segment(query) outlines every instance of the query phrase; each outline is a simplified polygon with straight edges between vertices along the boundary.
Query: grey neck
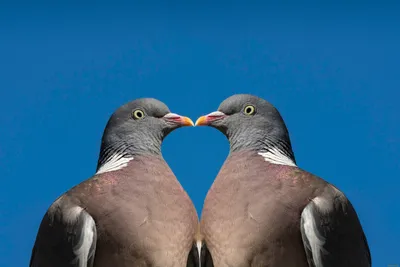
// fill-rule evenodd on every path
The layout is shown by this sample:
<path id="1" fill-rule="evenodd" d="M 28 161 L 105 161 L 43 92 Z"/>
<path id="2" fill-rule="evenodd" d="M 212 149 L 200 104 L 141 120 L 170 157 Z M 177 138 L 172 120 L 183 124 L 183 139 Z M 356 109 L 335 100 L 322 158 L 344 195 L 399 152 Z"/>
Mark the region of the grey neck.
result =
<path id="1" fill-rule="evenodd" d="M 230 142 L 230 153 L 242 151 L 253 151 L 259 153 L 279 153 L 283 155 L 291 160 L 295 163 L 295 157 L 292 148 L 290 140 L 287 132 L 273 133 L 268 133 L 264 130 L 253 128 L 252 129 L 246 128 L 241 129 L 235 129 L 235 131 L 229 132 L 229 130 L 226 134 Z"/>
<path id="2" fill-rule="evenodd" d="M 128 137 L 120 138 L 114 135 L 109 136 L 107 135 L 103 136 L 97 167 L 98 168 L 111 159 L 117 155 L 120 157 L 129 158 L 133 158 L 136 156 L 147 156 L 149 155 L 158 157 L 162 157 L 161 151 L 161 147 L 162 139 L 152 135 L 138 134 L 131 133 Z"/>

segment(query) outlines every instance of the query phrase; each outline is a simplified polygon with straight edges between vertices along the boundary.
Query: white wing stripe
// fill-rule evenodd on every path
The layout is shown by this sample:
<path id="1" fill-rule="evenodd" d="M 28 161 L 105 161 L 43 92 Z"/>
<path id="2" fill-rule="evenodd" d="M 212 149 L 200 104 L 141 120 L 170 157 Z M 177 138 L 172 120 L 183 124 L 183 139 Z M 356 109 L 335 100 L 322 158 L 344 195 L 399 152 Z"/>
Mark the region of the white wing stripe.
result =
<path id="1" fill-rule="evenodd" d="M 322 258 L 322 253 L 327 253 L 323 247 L 325 243 L 325 239 L 318 231 L 314 217 L 311 210 L 312 206 L 308 204 L 303 211 L 301 216 L 303 220 L 304 233 L 305 233 L 307 240 L 310 245 L 310 248 L 315 266 L 316 267 L 323 267 Z"/>
<path id="2" fill-rule="evenodd" d="M 91 216 L 84 214 L 82 230 L 79 242 L 73 249 L 74 253 L 76 256 L 76 261 L 78 261 L 79 267 L 86 267 L 87 265 L 88 260 L 93 252 L 91 253 L 90 249 L 92 246 L 94 237 L 94 233 L 93 228 L 95 227 L 95 223 Z"/>

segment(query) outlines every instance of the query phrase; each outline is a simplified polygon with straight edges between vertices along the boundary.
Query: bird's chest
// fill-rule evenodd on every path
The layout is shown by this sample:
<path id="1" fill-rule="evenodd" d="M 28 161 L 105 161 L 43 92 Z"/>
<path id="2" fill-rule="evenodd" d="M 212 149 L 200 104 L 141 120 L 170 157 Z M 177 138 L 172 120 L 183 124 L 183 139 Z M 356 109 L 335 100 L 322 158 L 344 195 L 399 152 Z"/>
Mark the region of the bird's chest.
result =
<path id="1" fill-rule="evenodd" d="M 177 262 L 186 259 L 181 253 L 189 250 L 194 232 L 195 226 L 193 222 L 190 207 L 186 205 L 184 196 L 179 187 L 161 188 L 162 184 L 137 181 L 134 186 L 129 183 L 122 185 L 115 181 L 111 183 L 105 179 L 92 185 L 87 193 L 91 195 L 82 205 L 95 219 L 98 235 L 96 251 L 101 251 L 100 255 L 106 255 L 102 262 L 106 262 L 110 265 L 125 266 L 131 266 L 130 263 L 135 263 L 135 266 L 179 266 Z"/>
<path id="2" fill-rule="evenodd" d="M 279 263 L 289 264 L 294 259 L 286 259 L 285 256 L 289 250 L 297 250 L 301 251 L 300 218 L 301 209 L 303 200 L 301 194 L 297 197 L 296 192 L 290 189 L 290 184 L 280 183 L 271 183 L 263 181 L 250 183 L 238 179 L 228 182 L 215 183 L 207 198 L 204 208 L 202 217 L 203 231 L 206 237 L 207 244 L 213 257 L 216 266 L 275 266 Z"/>
<path id="3" fill-rule="evenodd" d="M 194 233 L 187 222 L 176 217 L 170 217 L 167 211 L 171 212 L 171 210 L 164 206 L 164 211 L 160 205 L 156 208 L 151 208 L 145 205 L 131 203 L 130 208 L 122 209 L 116 207 L 109 217 L 105 218 L 98 222 L 98 232 L 100 233 L 98 237 L 96 253 L 99 253 L 105 260 L 97 259 L 100 262 L 108 262 L 105 266 L 130 266 L 134 267 L 138 266 L 149 267 L 171 267 L 184 266 Z"/>

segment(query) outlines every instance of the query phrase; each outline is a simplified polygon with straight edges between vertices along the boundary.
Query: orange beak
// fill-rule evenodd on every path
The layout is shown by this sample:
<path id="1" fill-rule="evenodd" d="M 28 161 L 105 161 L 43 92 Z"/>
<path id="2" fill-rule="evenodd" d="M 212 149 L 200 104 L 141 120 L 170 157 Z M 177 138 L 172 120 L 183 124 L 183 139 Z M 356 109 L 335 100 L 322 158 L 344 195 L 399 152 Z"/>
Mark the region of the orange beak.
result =
<path id="1" fill-rule="evenodd" d="M 199 117 L 196 121 L 195 126 L 204 126 L 208 125 L 209 122 L 207 116 L 203 116 Z"/>
<path id="2" fill-rule="evenodd" d="M 183 126 L 194 126 L 194 125 L 193 121 L 188 117 L 182 116 L 180 118 L 180 124 Z"/>

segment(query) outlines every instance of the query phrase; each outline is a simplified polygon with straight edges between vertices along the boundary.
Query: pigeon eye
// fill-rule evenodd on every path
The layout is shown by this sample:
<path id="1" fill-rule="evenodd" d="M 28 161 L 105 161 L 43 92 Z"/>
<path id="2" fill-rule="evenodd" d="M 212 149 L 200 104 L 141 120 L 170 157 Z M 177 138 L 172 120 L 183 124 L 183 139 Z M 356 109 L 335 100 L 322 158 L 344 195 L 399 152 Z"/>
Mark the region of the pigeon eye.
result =
<path id="1" fill-rule="evenodd" d="M 245 107 L 244 110 L 244 114 L 247 115 L 253 115 L 255 112 L 255 107 L 251 105 L 249 105 Z"/>
<path id="2" fill-rule="evenodd" d="M 143 111 L 138 109 L 138 110 L 133 111 L 133 114 L 132 115 L 135 120 L 139 120 L 144 118 L 145 116 L 144 112 Z"/>

